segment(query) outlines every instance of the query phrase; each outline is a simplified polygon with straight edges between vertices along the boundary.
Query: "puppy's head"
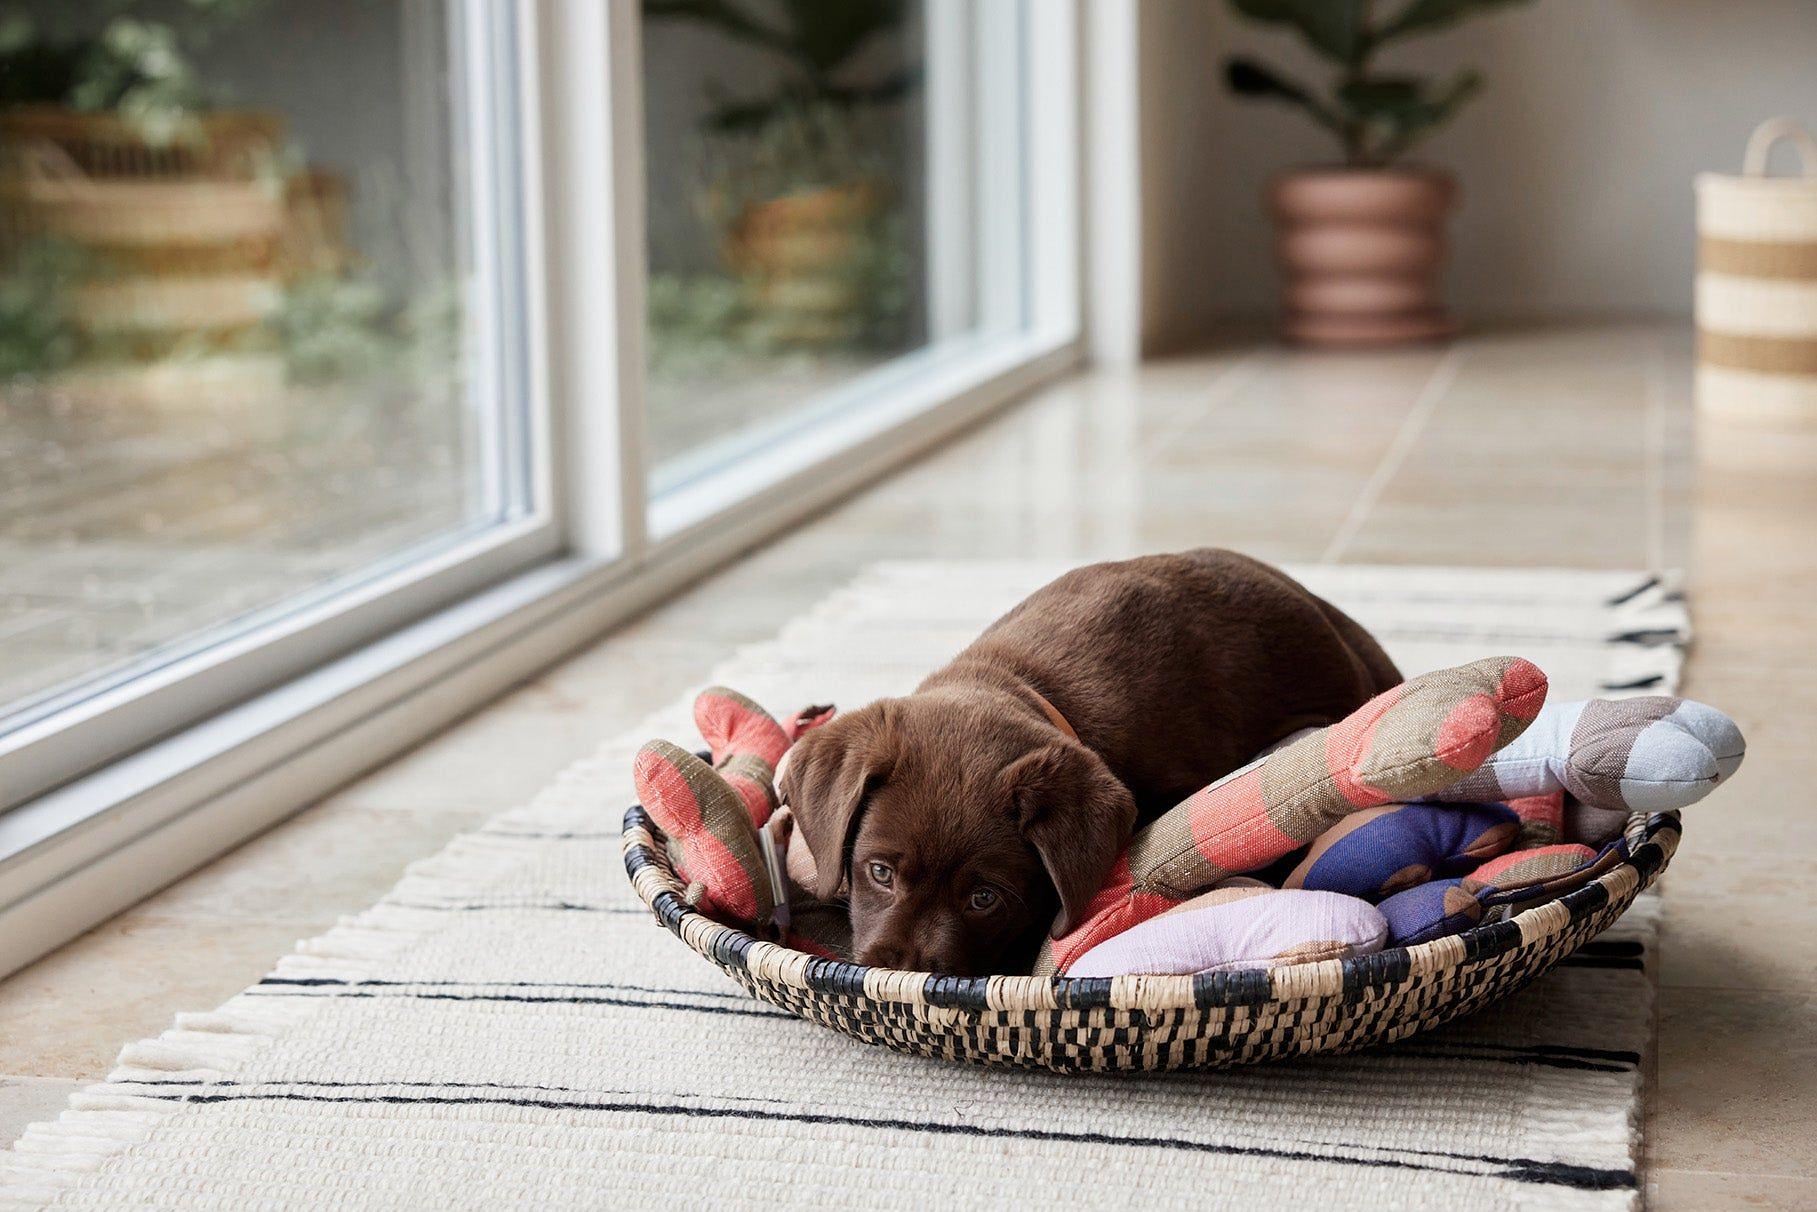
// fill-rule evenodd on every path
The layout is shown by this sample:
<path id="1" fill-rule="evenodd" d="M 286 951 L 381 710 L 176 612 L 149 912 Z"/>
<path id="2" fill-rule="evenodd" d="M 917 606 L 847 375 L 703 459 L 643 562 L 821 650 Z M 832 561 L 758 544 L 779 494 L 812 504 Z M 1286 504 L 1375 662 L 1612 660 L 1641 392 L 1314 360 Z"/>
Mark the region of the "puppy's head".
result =
<path id="1" fill-rule="evenodd" d="M 1136 814 L 1133 798 L 1097 755 L 1011 703 L 978 692 L 936 691 L 873 704 L 805 734 L 789 755 L 781 791 L 815 860 L 820 898 L 849 897 L 855 953 L 861 964 L 977 976 L 1027 966 L 1044 926 L 1063 932 L 1076 924 L 1130 837 Z"/>

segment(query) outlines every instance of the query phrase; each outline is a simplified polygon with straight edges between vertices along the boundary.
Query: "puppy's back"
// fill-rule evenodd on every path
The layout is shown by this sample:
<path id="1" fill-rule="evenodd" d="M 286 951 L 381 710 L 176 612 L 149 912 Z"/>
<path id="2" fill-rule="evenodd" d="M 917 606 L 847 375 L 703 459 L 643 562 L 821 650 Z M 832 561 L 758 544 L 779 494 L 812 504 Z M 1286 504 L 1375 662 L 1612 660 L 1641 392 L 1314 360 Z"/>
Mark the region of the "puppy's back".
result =
<path id="1" fill-rule="evenodd" d="M 972 677 L 1015 676 L 1044 693 L 1135 794 L 1146 815 L 1164 810 L 1204 783 L 1247 762 L 1259 750 L 1297 728 L 1333 722 L 1401 679 L 1390 660 L 1363 628 L 1278 569 L 1237 552 L 1209 548 L 1085 566 L 1062 576 L 1011 609 L 924 687 Z"/>

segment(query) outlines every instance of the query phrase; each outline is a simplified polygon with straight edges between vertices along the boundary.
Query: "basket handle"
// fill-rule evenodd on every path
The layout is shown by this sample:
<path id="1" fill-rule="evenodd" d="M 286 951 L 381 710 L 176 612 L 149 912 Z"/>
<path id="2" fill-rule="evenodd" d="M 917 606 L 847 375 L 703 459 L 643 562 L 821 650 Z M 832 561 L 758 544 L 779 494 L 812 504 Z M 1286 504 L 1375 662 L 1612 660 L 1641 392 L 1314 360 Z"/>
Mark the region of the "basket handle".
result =
<path id="1" fill-rule="evenodd" d="M 1782 139 L 1790 140 L 1797 149 L 1806 177 L 1817 177 L 1817 140 L 1795 119 L 1781 115 L 1763 122 L 1751 133 L 1744 156 L 1743 175 L 1753 177 L 1767 175 L 1768 158 L 1774 145 Z"/>

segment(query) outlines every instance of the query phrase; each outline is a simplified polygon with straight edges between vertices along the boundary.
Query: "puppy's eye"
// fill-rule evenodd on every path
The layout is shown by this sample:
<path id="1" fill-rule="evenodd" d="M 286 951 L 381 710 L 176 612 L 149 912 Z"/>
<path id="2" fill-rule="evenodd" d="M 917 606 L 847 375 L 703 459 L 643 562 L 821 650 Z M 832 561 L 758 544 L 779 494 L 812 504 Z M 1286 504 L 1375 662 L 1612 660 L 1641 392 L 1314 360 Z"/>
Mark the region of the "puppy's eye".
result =
<path id="1" fill-rule="evenodd" d="M 979 887 L 972 892 L 969 901 L 970 908 L 975 911 L 983 912 L 994 908 L 1000 900 L 999 894 L 987 887 Z"/>
<path id="2" fill-rule="evenodd" d="M 888 864 L 880 861 L 873 861 L 868 864 L 868 872 L 872 880 L 879 886 L 887 888 L 892 885 L 894 875 L 893 870 Z"/>

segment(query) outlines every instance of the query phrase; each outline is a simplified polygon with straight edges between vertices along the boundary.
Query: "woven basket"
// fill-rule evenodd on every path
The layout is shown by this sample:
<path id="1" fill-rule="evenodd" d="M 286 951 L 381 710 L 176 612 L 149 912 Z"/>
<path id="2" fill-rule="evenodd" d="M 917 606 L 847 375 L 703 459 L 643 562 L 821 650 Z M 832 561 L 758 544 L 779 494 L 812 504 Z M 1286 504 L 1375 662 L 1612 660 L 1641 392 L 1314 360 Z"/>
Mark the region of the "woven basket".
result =
<path id="1" fill-rule="evenodd" d="M 1700 251 L 1695 305 L 1699 338 L 1698 404 L 1707 411 L 1727 415 L 1817 418 L 1817 141 L 1793 120 L 1777 117 L 1756 128 L 1748 144 L 1741 176 L 1704 173 L 1697 180 Z M 1767 170 L 1772 145 L 1789 140 L 1802 159 L 1802 176 L 1772 177 Z"/>
<path id="2" fill-rule="evenodd" d="M 640 898 L 663 925 L 742 985 L 754 997 L 865 1042 L 920 1056 L 1068 1072 L 1218 1068 L 1323 1052 L 1342 1052 L 1405 1038 L 1481 1008 L 1525 985 L 1614 922 L 1669 862 L 1681 833 L 1677 814 L 1635 815 L 1628 824 L 1628 857 L 1587 886 L 1498 922 L 1439 940 L 1357 959 L 1194 976 L 1091 978 L 1001 976 L 965 978 L 888 970 L 812 957 L 715 922 L 686 905 L 662 835 L 640 806 L 626 814 L 622 843 L 626 869 Z"/>

